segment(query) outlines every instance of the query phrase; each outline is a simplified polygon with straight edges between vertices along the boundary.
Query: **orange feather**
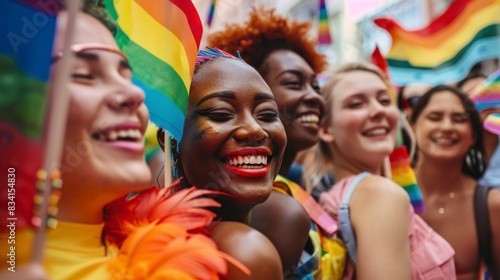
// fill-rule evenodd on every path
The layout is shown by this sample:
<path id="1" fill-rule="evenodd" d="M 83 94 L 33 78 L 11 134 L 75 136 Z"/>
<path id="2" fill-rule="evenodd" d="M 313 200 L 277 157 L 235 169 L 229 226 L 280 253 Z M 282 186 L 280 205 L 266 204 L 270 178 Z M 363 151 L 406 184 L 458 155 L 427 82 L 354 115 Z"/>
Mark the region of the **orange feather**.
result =
<path id="1" fill-rule="evenodd" d="M 170 280 L 173 275 L 185 275 L 185 279 L 197 279 L 206 280 L 219 279 L 218 275 L 224 275 L 228 272 L 226 260 L 231 262 L 249 275 L 249 270 L 233 258 L 219 251 L 212 239 L 200 234 L 189 234 L 185 229 L 170 223 L 151 223 L 146 225 L 135 227 L 130 225 L 132 232 L 123 244 L 117 257 L 110 262 L 109 266 L 113 279 L 160 279 L 167 274 Z"/>
<path id="2" fill-rule="evenodd" d="M 181 226 L 189 231 L 196 232 L 206 232 L 205 228 L 212 222 L 216 215 L 206 208 L 213 207 L 220 207 L 220 204 L 211 198 L 203 197 L 208 195 L 219 194 L 218 192 L 206 190 L 199 190 L 194 187 L 173 193 L 170 192 L 179 184 L 179 179 L 169 187 L 160 190 L 156 187 L 152 187 L 142 192 L 132 199 L 127 199 L 123 197 L 107 205 L 105 209 L 105 230 L 106 239 L 111 243 L 116 244 L 120 247 L 124 239 L 129 234 L 124 229 L 124 224 L 128 223 L 133 224 L 142 221 L 146 221 L 151 222 L 156 220 L 173 223 Z"/>
<path id="3" fill-rule="evenodd" d="M 206 236 L 201 234 L 213 221 L 215 214 L 205 208 L 221 207 L 219 203 L 205 196 L 222 193 L 205 190 L 199 190 L 194 187 L 171 193 L 172 189 L 178 185 L 178 180 L 171 186 L 161 190 L 153 186 L 131 199 L 122 198 L 108 205 L 105 209 L 105 234 L 108 241 L 119 246 L 118 256 L 110 261 L 109 268 L 113 279 L 197 279 L 208 280 L 219 279 L 219 275 L 225 275 L 227 271 L 227 260 L 245 273 L 250 274 L 249 269 L 232 257 L 218 250 L 213 240 Z"/>

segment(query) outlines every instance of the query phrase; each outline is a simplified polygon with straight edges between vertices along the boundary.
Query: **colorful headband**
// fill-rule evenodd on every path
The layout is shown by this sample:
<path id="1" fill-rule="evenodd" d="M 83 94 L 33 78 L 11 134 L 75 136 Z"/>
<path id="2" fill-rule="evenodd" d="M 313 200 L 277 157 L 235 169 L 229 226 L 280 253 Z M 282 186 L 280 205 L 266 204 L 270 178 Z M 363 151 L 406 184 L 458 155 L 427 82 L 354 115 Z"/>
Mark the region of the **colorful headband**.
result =
<path id="1" fill-rule="evenodd" d="M 199 50 L 195 65 L 198 66 L 207 61 L 213 60 L 214 58 L 219 57 L 224 57 L 231 58 L 243 61 L 243 60 L 240 55 L 239 51 L 237 51 L 238 58 L 220 49 L 216 48 L 207 47 L 207 49 L 205 50 Z"/>

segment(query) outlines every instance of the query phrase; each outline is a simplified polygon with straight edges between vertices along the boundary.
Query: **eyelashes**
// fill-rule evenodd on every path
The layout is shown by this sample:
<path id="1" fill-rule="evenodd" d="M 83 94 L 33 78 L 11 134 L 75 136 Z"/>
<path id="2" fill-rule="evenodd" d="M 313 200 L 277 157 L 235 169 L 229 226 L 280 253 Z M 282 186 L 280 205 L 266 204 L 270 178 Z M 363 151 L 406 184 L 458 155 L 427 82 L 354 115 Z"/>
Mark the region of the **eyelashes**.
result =
<path id="1" fill-rule="evenodd" d="M 89 74 L 82 74 L 78 73 L 74 73 L 70 76 L 74 79 L 80 79 L 89 80 L 93 79 L 93 76 Z"/>
<path id="2" fill-rule="evenodd" d="M 213 111 L 205 110 L 198 110 L 194 113 L 199 116 L 204 117 L 216 122 L 223 122 L 231 120 L 237 117 L 236 113 L 225 110 L 211 110 Z M 256 115 L 256 119 L 266 122 L 272 122 L 278 119 L 279 115 L 277 111 L 268 109 L 257 113 Z"/>

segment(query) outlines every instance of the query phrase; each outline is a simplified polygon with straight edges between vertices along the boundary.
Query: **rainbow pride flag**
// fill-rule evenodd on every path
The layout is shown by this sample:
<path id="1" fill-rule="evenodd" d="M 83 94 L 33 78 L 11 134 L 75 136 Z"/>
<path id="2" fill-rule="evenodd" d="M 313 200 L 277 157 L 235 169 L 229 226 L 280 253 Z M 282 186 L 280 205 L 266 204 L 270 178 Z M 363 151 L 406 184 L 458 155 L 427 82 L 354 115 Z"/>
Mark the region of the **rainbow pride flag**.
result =
<path id="1" fill-rule="evenodd" d="M 500 0 L 455 0 L 446 11 L 434 20 L 427 26 L 418 30 L 406 30 L 391 19 L 381 18 L 375 20 L 375 24 L 389 32 L 393 41 L 391 48 L 386 56 L 393 81 L 396 85 L 405 85 L 410 82 L 423 82 L 431 85 L 435 85 L 457 81 L 465 77 L 475 63 L 488 59 L 500 57 Z"/>
<path id="2" fill-rule="evenodd" d="M 48 83 L 56 21 L 55 15 L 60 7 L 53 4 L 48 4 L 43 1 L 29 1 L 1 0 L 0 5 L 0 16 L 2 20 L 0 27 L 0 94 L 0 177 L 3 181 L 0 196 L 0 204 L 4 207 L 0 212 L 0 217 L 2 232 L 9 218 L 16 218 L 17 229 L 30 226 L 33 209 L 33 196 L 35 192 L 36 174 L 37 170 L 41 168 L 45 133 L 45 121 L 47 113 L 48 95 Z M 8 203 L 15 201 L 15 211 L 13 216 L 7 211 Z"/>
<path id="3" fill-rule="evenodd" d="M 319 12 L 318 37 L 318 41 L 319 45 L 328 45 L 332 43 L 332 40 L 330 32 L 329 24 L 329 20 L 328 13 L 326 5 L 325 0 L 319 0 L 318 10 Z"/>
<path id="4" fill-rule="evenodd" d="M 416 213 L 421 213 L 425 212 L 425 209 L 421 193 L 420 192 L 414 172 L 411 166 L 410 159 L 408 155 L 407 150 L 405 146 L 399 146 L 393 150 L 389 157 L 390 159 L 392 176 L 392 180 L 398 184 L 403 187 L 410 197 L 411 203 Z"/>
<path id="5" fill-rule="evenodd" d="M 480 85 L 475 88 L 471 94 L 471 98 L 474 102 L 478 111 L 482 111 L 490 109 L 496 109 L 500 110 L 500 69 L 499 69 L 484 80 Z M 492 113 L 484 120 L 483 124 L 485 129 L 493 133 L 500 135 L 500 113 Z"/>
<path id="6" fill-rule="evenodd" d="M 181 140 L 186 110 L 188 95 L 196 58 L 202 35 L 203 27 L 197 11 L 191 0 L 105 0 L 105 7 L 118 24 L 118 31 L 115 37 L 119 46 L 128 57 L 133 68 L 133 82 L 144 90 L 146 94 L 145 102 L 150 112 L 150 118 L 152 122 L 168 131 L 171 136 L 178 140 Z"/>
<path id="7" fill-rule="evenodd" d="M 209 13 L 207 19 L 207 26 L 211 26 L 213 19 L 215 11 L 215 7 L 216 7 L 217 0 L 212 0 L 211 3 L 211 5 L 209 9 Z"/>

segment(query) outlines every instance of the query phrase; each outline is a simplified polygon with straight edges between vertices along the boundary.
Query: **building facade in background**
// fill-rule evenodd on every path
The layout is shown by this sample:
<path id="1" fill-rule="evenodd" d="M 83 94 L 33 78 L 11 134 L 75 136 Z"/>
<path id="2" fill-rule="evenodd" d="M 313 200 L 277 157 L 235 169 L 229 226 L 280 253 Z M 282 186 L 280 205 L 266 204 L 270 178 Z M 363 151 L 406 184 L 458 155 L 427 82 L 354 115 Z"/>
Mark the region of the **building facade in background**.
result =
<path id="1" fill-rule="evenodd" d="M 376 45 L 377 45 L 384 55 L 389 51 L 392 41 L 386 31 L 376 26 L 373 22 L 374 18 L 385 17 L 390 17 L 394 19 L 402 26 L 407 29 L 416 29 L 424 27 L 432 20 L 444 12 L 453 0 L 325 0 L 329 16 L 329 25 L 333 43 L 329 45 L 318 47 L 327 57 L 331 68 L 350 61 L 361 60 L 368 60 Z M 222 29 L 225 25 L 245 21 L 253 6 L 260 5 L 276 8 L 277 12 L 304 21 L 311 21 L 315 31 L 318 25 L 318 0 L 217 0 L 214 18 L 211 26 L 205 26 L 205 34 Z M 206 21 L 212 0 L 193 0 L 200 13 L 202 20 Z M 474 67 L 485 74 L 491 73 L 500 66 L 497 59 L 481 63 Z M 314 32 L 311 36 L 317 36 Z"/>

